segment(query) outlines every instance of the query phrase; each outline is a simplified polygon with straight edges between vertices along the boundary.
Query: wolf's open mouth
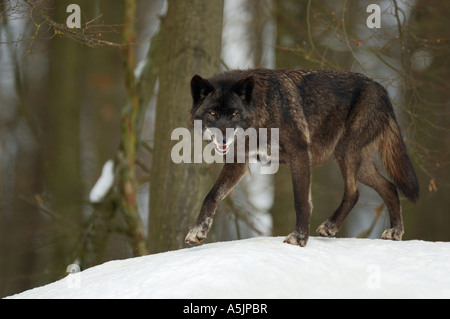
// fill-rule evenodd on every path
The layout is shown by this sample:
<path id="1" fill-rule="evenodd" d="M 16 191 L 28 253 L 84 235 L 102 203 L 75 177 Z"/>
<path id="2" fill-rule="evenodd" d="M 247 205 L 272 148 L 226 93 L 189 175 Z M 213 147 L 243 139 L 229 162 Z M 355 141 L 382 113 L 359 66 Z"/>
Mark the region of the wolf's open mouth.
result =
<path id="1" fill-rule="evenodd" d="M 221 155 L 224 155 L 228 153 L 230 149 L 230 146 L 233 144 L 235 136 L 237 129 L 234 130 L 233 135 L 228 137 L 229 138 L 223 139 L 223 137 L 222 132 L 217 129 L 213 128 L 207 128 L 205 132 L 205 133 L 209 140 L 212 140 L 214 144 L 216 152 Z"/>
<path id="2" fill-rule="evenodd" d="M 228 146 L 226 145 L 217 145 L 218 150 L 224 152 L 226 152 L 228 148 Z"/>
<path id="3" fill-rule="evenodd" d="M 230 145 L 233 143 L 234 139 L 231 139 L 226 142 L 226 144 L 222 144 L 218 142 L 215 139 L 213 140 L 216 152 L 220 154 L 220 155 L 224 155 L 227 154 L 230 149 Z"/>
<path id="4" fill-rule="evenodd" d="M 213 144 L 215 144 L 215 148 L 217 152 L 221 155 L 225 155 L 229 150 L 228 144 L 222 145 L 215 143 Z"/>

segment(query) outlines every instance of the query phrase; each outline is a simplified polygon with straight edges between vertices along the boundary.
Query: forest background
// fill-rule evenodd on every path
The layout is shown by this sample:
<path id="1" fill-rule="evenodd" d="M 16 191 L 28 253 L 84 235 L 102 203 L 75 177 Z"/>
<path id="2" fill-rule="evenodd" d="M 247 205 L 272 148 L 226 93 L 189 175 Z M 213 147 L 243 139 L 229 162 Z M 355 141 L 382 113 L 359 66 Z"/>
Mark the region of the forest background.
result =
<path id="1" fill-rule="evenodd" d="M 253 67 L 349 70 L 366 74 L 386 87 L 390 95 L 420 182 L 421 197 L 417 205 L 402 200 L 405 229 L 404 239 L 450 241 L 449 187 L 450 183 L 450 85 L 447 79 L 450 69 L 450 33 L 447 26 L 450 7 L 449 1 L 399 0 L 371 1 L 329 0 L 54 0 L 28 1 L 0 0 L 0 298 L 54 281 L 66 275 L 67 267 L 76 263 L 83 269 L 108 261 L 185 247 L 184 238 L 199 212 L 202 201 L 220 170 L 220 164 L 174 164 L 169 157 L 174 143 L 169 137 L 173 129 L 187 126 L 187 113 L 191 105 L 189 82 L 194 73 L 207 77 L 228 69 Z M 274 175 L 250 174 L 221 205 L 207 241 L 222 241 L 262 235 L 281 236 L 291 232 L 295 224 L 291 178 L 286 167 Z M 360 185 L 361 199 L 337 236 L 378 238 L 389 219 L 382 201 L 374 191 Z M 344 185 L 338 169 L 332 160 L 328 165 L 313 169 L 313 213 L 311 225 L 314 229 L 333 212 L 341 200 Z M 114 177 L 106 195 L 94 199 L 90 193 L 103 171 L 109 169 Z M 380 9 L 380 28 L 368 28 L 369 4 L 377 4 Z M 72 11 L 67 10 L 70 4 L 77 4 L 81 10 L 80 28 L 69 28 Z"/>

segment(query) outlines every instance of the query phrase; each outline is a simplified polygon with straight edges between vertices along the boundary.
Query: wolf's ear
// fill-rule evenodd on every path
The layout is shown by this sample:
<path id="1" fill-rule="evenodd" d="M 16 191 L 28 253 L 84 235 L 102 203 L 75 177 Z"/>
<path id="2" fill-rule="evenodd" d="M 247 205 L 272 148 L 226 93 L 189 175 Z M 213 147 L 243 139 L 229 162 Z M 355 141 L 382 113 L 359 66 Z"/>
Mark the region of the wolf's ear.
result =
<path id="1" fill-rule="evenodd" d="M 237 82 L 232 88 L 233 92 L 237 94 L 242 100 L 248 104 L 251 102 L 254 85 L 254 81 L 253 77 L 250 76 Z"/>
<path id="2" fill-rule="evenodd" d="M 209 94 L 214 91 L 214 88 L 209 82 L 198 75 L 194 75 L 194 76 L 191 81 L 191 94 L 195 105 L 196 104 L 202 100 Z"/>

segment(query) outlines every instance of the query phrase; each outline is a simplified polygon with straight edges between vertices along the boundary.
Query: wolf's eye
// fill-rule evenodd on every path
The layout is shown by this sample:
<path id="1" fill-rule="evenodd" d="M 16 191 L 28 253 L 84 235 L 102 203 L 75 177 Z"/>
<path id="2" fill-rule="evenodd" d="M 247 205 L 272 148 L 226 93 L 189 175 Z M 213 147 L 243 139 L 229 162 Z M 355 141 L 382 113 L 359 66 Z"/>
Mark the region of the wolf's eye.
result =
<path id="1" fill-rule="evenodd" d="M 212 111 L 209 112 L 210 115 L 215 116 L 216 114 L 216 112 Z"/>
<path id="2" fill-rule="evenodd" d="M 238 114 L 238 112 L 233 112 L 232 115 L 234 117 L 236 117 Z"/>

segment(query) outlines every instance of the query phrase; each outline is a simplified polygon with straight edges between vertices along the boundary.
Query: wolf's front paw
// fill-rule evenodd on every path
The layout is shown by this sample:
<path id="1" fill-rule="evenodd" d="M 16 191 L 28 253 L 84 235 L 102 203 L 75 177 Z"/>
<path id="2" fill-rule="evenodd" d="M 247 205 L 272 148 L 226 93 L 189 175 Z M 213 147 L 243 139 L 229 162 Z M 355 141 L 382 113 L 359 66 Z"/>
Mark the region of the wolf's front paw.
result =
<path id="1" fill-rule="evenodd" d="M 402 240 L 403 230 L 402 228 L 398 228 L 394 227 L 395 228 L 386 229 L 382 234 L 381 238 L 387 240 L 391 240 L 400 241 Z"/>
<path id="2" fill-rule="evenodd" d="M 338 229 L 335 223 L 329 220 L 327 220 L 321 224 L 316 231 L 316 233 L 322 237 L 331 237 L 335 235 L 338 230 Z"/>
<path id="3" fill-rule="evenodd" d="M 203 227 L 197 226 L 196 226 L 189 232 L 184 241 L 190 245 L 194 245 L 198 244 L 203 240 L 205 239 L 207 235 L 207 231 L 202 228 Z"/>
<path id="4" fill-rule="evenodd" d="M 295 231 L 290 234 L 285 238 L 284 243 L 287 243 L 293 245 L 297 245 L 302 247 L 306 246 L 308 239 L 308 235 Z"/>

